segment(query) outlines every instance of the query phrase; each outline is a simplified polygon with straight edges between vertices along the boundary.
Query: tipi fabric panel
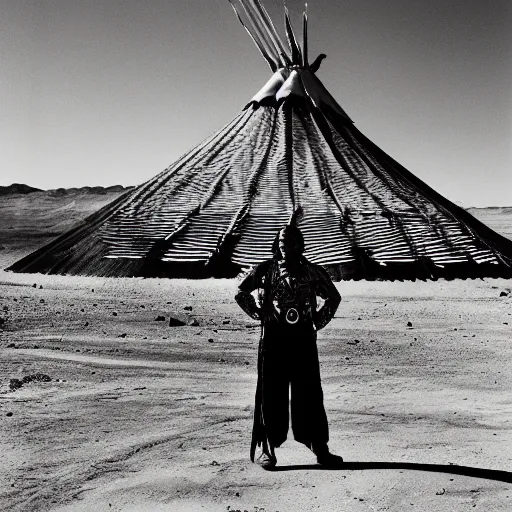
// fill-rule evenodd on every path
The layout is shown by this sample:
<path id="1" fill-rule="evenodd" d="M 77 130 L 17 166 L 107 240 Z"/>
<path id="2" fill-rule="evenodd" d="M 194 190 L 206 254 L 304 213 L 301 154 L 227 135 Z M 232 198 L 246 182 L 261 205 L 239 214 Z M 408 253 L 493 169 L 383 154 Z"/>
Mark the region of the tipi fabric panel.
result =
<path id="1" fill-rule="evenodd" d="M 144 257 L 157 241 L 171 235 L 195 208 L 200 207 L 202 201 L 206 200 L 208 193 L 212 192 L 212 183 L 225 171 L 225 167 L 219 167 L 212 158 L 212 152 L 220 155 L 222 151 L 250 121 L 251 112 L 243 112 L 229 130 L 224 130 L 204 144 L 181 165 L 160 176 L 156 183 L 146 188 L 144 195 L 131 202 L 115 213 L 102 228 L 101 233 L 103 239 L 111 248 L 107 257 L 128 257 L 137 258 Z"/>
<path id="2" fill-rule="evenodd" d="M 236 220 L 241 210 L 250 200 L 248 186 L 254 178 L 254 174 L 260 167 L 265 156 L 266 149 L 270 142 L 271 126 L 274 116 L 271 110 L 260 109 L 251 114 L 250 121 L 238 135 L 223 150 L 220 157 L 214 161 L 223 171 L 218 181 L 208 189 L 201 207 L 190 219 L 186 226 L 174 239 L 170 240 L 169 246 L 164 255 L 164 261 L 181 260 L 185 259 L 191 261 L 208 260 Z M 259 129 L 263 126 L 267 128 L 263 130 Z"/>

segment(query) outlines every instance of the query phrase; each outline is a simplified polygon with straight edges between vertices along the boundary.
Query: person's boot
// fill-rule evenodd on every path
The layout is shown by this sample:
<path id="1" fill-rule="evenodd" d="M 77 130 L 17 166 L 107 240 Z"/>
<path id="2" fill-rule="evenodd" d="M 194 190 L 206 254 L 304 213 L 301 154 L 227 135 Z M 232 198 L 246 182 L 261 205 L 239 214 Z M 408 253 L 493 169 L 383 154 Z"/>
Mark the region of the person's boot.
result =
<path id="1" fill-rule="evenodd" d="M 327 443 L 319 446 L 313 446 L 312 451 L 316 455 L 317 459 L 317 463 L 323 466 L 332 468 L 341 467 L 344 461 L 342 457 L 334 454 L 330 452 Z"/>
<path id="2" fill-rule="evenodd" d="M 277 463 L 277 458 L 264 452 L 262 452 L 257 458 L 254 462 L 264 469 L 268 471 L 274 469 Z"/>

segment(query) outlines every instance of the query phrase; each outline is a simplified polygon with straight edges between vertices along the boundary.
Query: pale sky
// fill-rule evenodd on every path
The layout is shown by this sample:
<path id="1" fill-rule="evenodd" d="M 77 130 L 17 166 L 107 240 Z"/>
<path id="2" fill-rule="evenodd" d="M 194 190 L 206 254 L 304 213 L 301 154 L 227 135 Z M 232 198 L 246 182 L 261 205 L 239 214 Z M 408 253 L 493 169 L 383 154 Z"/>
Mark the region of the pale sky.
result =
<path id="1" fill-rule="evenodd" d="M 234 15 L 227 0 L 0 0 L 0 186 L 18 182 L 45 189 L 82 186 L 137 185 L 157 174 L 186 151 L 231 120 L 268 79 L 271 72 Z M 453 201 L 469 206 L 512 205 L 512 1 L 502 0 L 309 0 L 310 61 L 321 51 L 328 55 L 317 75 L 364 134 L 421 179 Z M 282 0 L 267 0 L 266 4 L 280 27 Z M 287 0 L 298 30 L 302 2 Z"/>

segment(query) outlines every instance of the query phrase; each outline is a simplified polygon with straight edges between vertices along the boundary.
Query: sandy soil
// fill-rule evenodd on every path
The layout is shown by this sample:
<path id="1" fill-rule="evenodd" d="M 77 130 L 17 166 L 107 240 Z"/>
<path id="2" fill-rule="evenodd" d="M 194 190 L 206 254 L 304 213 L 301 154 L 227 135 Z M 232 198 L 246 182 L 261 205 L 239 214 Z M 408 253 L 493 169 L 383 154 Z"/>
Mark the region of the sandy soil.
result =
<path id="1" fill-rule="evenodd" d="M 259 330 L 256 323 L 244 317 L 232 300 L 236 281 L 187 281 L 77 278 L 22 275 L 0 272 L 0 316 L 6 321 L 0 331 L 1 360 L 0 414 L 1 422 L 0 511 L 248 511 L 252 512 L 337 511 L 512 511 L 512 294 L 499 297 L 512 283 L 498 280 L 413 283 L 339 283 L 343 301 L 333 322 L 318 336 L 326 406 L 331 428 L 331 448 L 347 460 L 346 468 L 330 471 L 319 468 L 310 452 L 290 438 L 278 452 L 278 471 L 266 472 L 248 461 Z M 9 380 L 39 373 L 49 375 L 51 382 L 30 381 L 15 391 L 9 391 Z M 197 325 L 168 327 L 169 316 Z"/>
<path id="2" fill-rule="evenodd" d="M 145 511 L 149 512 L 216 511 L 282 512 L 315 511 L 511 511 L 512 503 L 512 282 L 498 280 L 414 283 L 339 283 L 343 301 L 334 320 L 318 337 L 326 405 L 331 431 L 331 449 L 345 457 L 346 467 L 335 471 L 321 469 L 307 449 L 290 439 L 278 452 L 278 471 L 267 473 L 248 461 L 259 328 L 233 304 L 236 281 L 170 281 L 166 280 L 70 278 L 6 273 L 1 270 L 114 198 L 114 194 L 83 190 L 5 196 L 0 203 L 0 511 Z M 511 208 L 471 212 L 508 237 L 512 234 Z M 11 392 L 10 381 L 40 373 L 52 378 L 49 382 L 34 380 Z M 169 328 L 170 316 L 189 325 Z"/>

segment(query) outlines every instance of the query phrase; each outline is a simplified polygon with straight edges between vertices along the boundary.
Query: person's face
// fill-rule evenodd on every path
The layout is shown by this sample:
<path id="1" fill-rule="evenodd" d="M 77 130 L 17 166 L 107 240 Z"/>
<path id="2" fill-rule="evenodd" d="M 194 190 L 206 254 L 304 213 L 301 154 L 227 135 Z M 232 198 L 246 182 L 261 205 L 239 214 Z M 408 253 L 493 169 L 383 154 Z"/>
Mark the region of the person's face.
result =
<path id="1" fill-rule="evenodd" d="M 283 258 L 288 259 L 298 254 L 297 245 L 295 239 L 291 236 L 284 230 L 279 233 L 279 249 Z"/>

